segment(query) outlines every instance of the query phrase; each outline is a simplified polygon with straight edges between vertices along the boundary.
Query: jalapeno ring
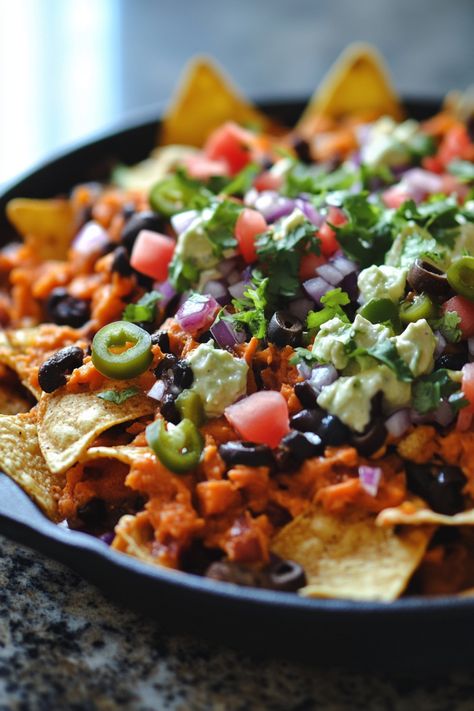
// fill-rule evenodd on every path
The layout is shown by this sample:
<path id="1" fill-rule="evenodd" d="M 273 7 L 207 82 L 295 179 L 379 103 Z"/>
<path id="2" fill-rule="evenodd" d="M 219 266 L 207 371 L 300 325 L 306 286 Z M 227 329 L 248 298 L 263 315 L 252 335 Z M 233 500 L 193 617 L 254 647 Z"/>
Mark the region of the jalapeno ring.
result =
<path id="1" fill-rule="evenodd" d="M 167 430 L 163 419 L 156 420 L 146 428 L 146 437 L 148 444 L 162 464 L 170 470 L 176 473 L 184 473 L 196 467 L 199 461 L 203 448 L 203 439 L 197 428 L 191 420 L 185 418 L 177 425 L 171 429 Z"/>
<path id="2" fill-rule="evenodd" d="M 471 300 L 474 300 L 474 257 L 470 256 L 462 256 L 451 264 L 447 272 L 447 279 L 453 290 Z"/>
<path id="3" fill-rule="evenodd" d="M 96 333 L 92 343 L 92 361 L 96 369 L 108 378 L 123 380 L 135 377 L 144 372 L 151 364 L 153 357 L 151 350 L 151 336 L 145 330 L 130 322 L 118 321 L 106 325 Z"/>

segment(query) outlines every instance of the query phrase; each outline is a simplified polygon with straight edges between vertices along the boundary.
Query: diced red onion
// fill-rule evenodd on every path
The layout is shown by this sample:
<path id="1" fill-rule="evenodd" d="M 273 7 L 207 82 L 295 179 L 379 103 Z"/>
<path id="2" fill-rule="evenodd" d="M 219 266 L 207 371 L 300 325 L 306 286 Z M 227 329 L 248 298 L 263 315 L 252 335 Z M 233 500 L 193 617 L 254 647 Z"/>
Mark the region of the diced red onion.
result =
<path id="1" fill-rule="evenodd" d="M 178 236 L 184 232 L 191 224 L 198 214 L 197 210 L 189 210 L 173 215 L 170 220 L 172 226 L 174 230 Z"/>
<path id="2" fill-rule="evenodd" d="M 411 425 L 410 409 L 405 408 L 397 411 L 390 415 L 385 422 L 385 426 L 389 434 L 394 437 L 397 438 L 403 435 L 408 430 Z"/>
<path id="3" fill-rule="evenodd" d="M 323 365 L 313 368 L 309 381 L 314 390 L 318 393 L 325 387 L 333 383 L 338 377 L 338 373 L 336 369 L 333 365 Z"/>
<path id="4" fill-rule="evenodd" d="M 230 301 L 229 291 L 225 285 L 221 281 L 215 280 L 210 280 L 203 286 L 202 293 L 213 297 L 219 304 L 224 305 Z"/>
<path id="5" fill-rule="evenodd" d="M 89 221 L 79 231 L 72 244 L 72 249 L 79 254 L 87 256 L 94 254 L 100 254 L 109 243 L 110 240 L 106 231 L 101 225 L 94 221 Z"/>
<path id="6" fill-rule="evenodd" d="M 425 424 L 433 421 L 433 413 L 422 414 L 413 408 L 410 411 L 410 418 L 412 423 L 417 425 L 421 424 Z"/>
<path id="7" fill-rule="evenodd" d="M 235 269 L 227 276 L 226 280 L 229 285 L 233 285 L 242 280 L 241 275 L 237 269 Z"/>
<path id="8" fill-rule="evenodd" d="M 227 259 L 222 260 L 216 267 L 220 274 L 225 278 L 234 271 L 236 271 L 237 257 L 232 257 Z"/>
<path id="9" fill-rule="evenodd" d="M 436 342 L 434 356 L 437 357 L 441 355 L 444 351 L 446 347 L 447 343 L 446 339 L 443 336 L 440 331 L 435 331 L 434 336 L 435 334 Z"/>
<path id="10" fill-rule="evenodd" d="M 175 319 L 184 330 L 192 334 L 194 334 L 203 329 L 207 328 L 213 321 L 219 309 L 219 304 L 212 296 L 200 295 L 194 295 L 187 299 L 179 308 L 175 315 Z"/>
<path id="11" fill-rule="evenodd" d="M 344 277 L 359 270 L 357 264 L 342 254 L 338 254 L 331 259 L 330 262 Z"/>
<path id="12" fill-rule="evenodd" d="M 301 198 L 295 199 L 295 206 L 299 208 L 303 213 L 308 220 L 317 227 L 321 227 L 324 222 L 324 218 L 316 209 L 312 203 L 308 201 Z"/>
<path id="13" fill-rule="evenodd" d="M 221 348 L 232 347 L 238 343 L 241 343 L 245 341 L 245 333 L 234 328 L 232 324 L 222 318 L 214 323 L 210 329 L 211 334 Z"/>
<path id="14" fill-rule="evenodd" d="M 362 465 L 358 467 L 359 478 L 362 488 L 370 495 L 375 497 L 377 494 L 382 475 L 382 469 L 379 467 L 373 467 Z"/>
<path id="15" fill-rule="evenodd" d="M 243 297 L 244 293 L 249 286 L 249 281 L 239 281 L 233 284 L 228 287 L 229 292 L 234 299 L 240 299 Z"/>
<path id="16" fill-rule="evenodd" d="M 331 263 L 327 262 L 327 263 L 320 265 L 317 269 L 317 275 L 323 278 L 323 279 L 334 287 L 339 285 L 343 279 L 343 276 L 340 271 L 336 268 Z"/>
<path id="17" fill-rule="evenodd" d="M 433 414 L 433 419 L 440 425 L 444 427 L 448 425 L 454 420 L 455 414 L 451 406 L 447 400 L 443 400 Z"/>
<path id="18" fill-rule="evenodd" d="M 357 300 L 359 296 L 359 291 L 357 283 L 357 272 L 353 272 L 346 275 L 340 284 L 340 288 L 347 293 L 351 301 L 353 302 Z"/>
<path id="19" fill-rule="evenodd" d="M 165 394 L 166 386 L 163 380 L 157 380 L 151 388 L 147 393 L 147 396 L 157 401 L 161 402 Z"/>
<path id="20" fill-rule="evenodd" d="M 259 194 L 254 203 L 254 207 L 264 216 L 267 222 L 272 222 L 284 216 L 291 214 L 295 208 L 294 200 L 281 196 L 278 192 L 272 191 L 264 191 Z"/>
<path id="21" fill-rule="evenodd" d="M 474 356 L 474 337 L 472 337 L 467 340 L 468 350 L 470 356 Z"/>
<path id="22" fill-rule="evenodd" d="M 162 282 L 155 282 L 154 289 L 159 292 L 163 296 L 160 302 L 160 306 L 164 308 L 168 305 L 177 294 L 176 290 L 174 288 L 168 280 Z"/>
<path id="23" fill-rule="evenodd" d="M 312 371 L 311 367 L 306 363 L 305 362 L 301 362 L 297 364 L 297 370 L 299 374 L 304 380 L 307 380 L 311 377 Z"/>
<path id="24" fill-rule="evenodd" d="M 404 173 L 400 185 L 401 189 L 409 193 L 416 202 L 422 201 L 426 194 L 435 194 L 443 191 L 443 181 L 442 177 L 429 171 L 418 168 L 412 168 Z"/>
<path id="25" fill-rule="evenodd" d="M 318 276 L 303 282 L 302 286 L 305 291 L 312 300 L 319 304 L 321 299 L 326 293 L 334 288 L 332 284 L 331 284 L 321 277 Z"/>
<path id="26" fill-rule="evenodd" d="M 288 306 L 288 310 L 292 315 L 298 317 L 304 324 L 306 321 L 307 315 L 309 311 L 314 307 L 314 302 L 306 297 L 301 297 L 290 302 Z"/>
<path id="27" fill-rule="evenodd" d="M 103 534 L 99 536 L 99 539 L 108 545 L 111 545 L 115 537 L 115 533 L 112 531 Z"/>

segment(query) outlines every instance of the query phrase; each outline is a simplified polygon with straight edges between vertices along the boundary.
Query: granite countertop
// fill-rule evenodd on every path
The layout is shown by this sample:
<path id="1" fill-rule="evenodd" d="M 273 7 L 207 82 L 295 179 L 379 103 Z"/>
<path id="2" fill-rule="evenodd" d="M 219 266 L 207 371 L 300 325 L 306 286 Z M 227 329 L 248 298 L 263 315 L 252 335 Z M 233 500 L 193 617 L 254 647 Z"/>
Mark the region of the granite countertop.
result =
<path id="1" fill-rule="evenodd" d="M 61 565 L 0 536 L 0 711 L 86 711 L 124 709 L 143 711 L 162 709 L 173 711 L 232 711 L 243 710 L 308 711 L 319 708 L 329 711 L 395 709 L 426 711 L 453 709 L 467 711 L 473 708 L 474 680 L 468 673 L 427 679 L 376 677 L 332 670 L 323 670 L 291 662 L 246 656 L 231 649 L 194 638 L 176 637 L 163 633 L 159 624 L 106 600 L 100 591 Z"/>

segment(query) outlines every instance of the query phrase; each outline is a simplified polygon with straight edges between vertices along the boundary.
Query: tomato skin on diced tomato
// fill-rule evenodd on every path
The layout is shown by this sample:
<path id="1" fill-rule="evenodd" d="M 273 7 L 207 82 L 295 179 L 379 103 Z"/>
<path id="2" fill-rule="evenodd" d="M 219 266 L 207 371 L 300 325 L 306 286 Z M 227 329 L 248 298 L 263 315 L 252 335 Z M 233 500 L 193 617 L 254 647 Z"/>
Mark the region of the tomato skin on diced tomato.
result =
<path id="1" fill-rule="evenodd" d="M 287 402 L 281 393 L 274 391 L 259 391 L 241 400 L 226 408 L 225 413 L 226 418 L 243 439 L 260 444 L 265 444 L 272 448 L 277 447 L 281 440 L 289 431 L 289 418 Z"/>
<path id="2" fill-rule="evenodd" d="M 188 175 L 193 178 L 204 181 L 216 176 L 228 176 L 228 168 L 227 163 L 223 160 L 212 160 L 200 153 L 198 154 L 187 157 L 184 162 Z"/>
<path id="3" fill-rule="evenodd" d="M 213 161 L 225 161 L 228 166 L 230 174 L 234 175 L 244 168 L 252 159 L 252 144 L 254 137 L 250 132 L 244 129 L 234 122 L 227 122 L 213 132 L 208 138 L 204 148 L 204 153 L 207 158 Z"/>
<path id="4" fill-rule="evenodd" d="M 253 263 L 257 258 L 257 254 L 255 244 L 257 236 L 263 233 L 267 230 L 268 226 L 264 217 L 257 211 L 246 207 L 240 214 L 235 225 L 235 237 L 238 243 L 239 250 L 247 264 Z"/>
<path id="5" fill-rule="evenodd" d="M 301 258 L 299 272 L 299 278 L 303 281 L 309 280 L 315 276 L 316 269 L 327 261 L 326 257 L 312 253 L 307 253 Z"/>
<path id="6" fill-rule="evenodd" d="M 275 174 L 268 170 L 263 172 L 255 178 L 253 185 L 258 191 L 262 191 L 271 190 L 279 191 L 282 186 L 283 182 L 283 177 Z"/>
<path id="7" fill-rule="evenodd" d="M 325 223 L 319 228 L 317 235 L 321 242 L 321 252 L 324 256 L 328 257 L 335 253 L 339 248 L 339 244 L 336 237 L 336 232 L 332 229 L 330 225 L 340 226 L 346 223 L 347 219 L 341 210 L 338 207 L 330 206 Z"/>
<path id="8" fill-rule="evenodd" d="M 392 186 L 383 192 L 382 199 L 384 203 L 388 208 L 397 209 L 407 200 L 411 199 L 411 196 L 405 191 L 401 189 L 397 186 Z"/>
<path id="9" fill-rule="evenodd" d="M 461 319 L 459 325 L 463 338 L 466 339 L 474 336 L 474 302 L 463 296 L 458 295 L 451 298 L 444 303 L 442 307 L 443 312 L 456 312 Z"/>
<path id="10" fill-rule="evenodd" d="M 462 413 L 465 410 L 470 413 L 474 413 L 474 363 L 466 363 L 462 369 L 462 390 L 465 397 L 469 402 L 470 404 L 461 410 Z"/>
<path id="11" fill-rule="evenodd" d="M 132 252 L 130 260 L 131 266 L 139 272 L 158 281 L 163 281 L 167 279 L 168 275 L 168 268 L 174 253 L 176 243 L 173 239 L 163 234 L 147 230 L 142 230 L 137 237 Z"/>

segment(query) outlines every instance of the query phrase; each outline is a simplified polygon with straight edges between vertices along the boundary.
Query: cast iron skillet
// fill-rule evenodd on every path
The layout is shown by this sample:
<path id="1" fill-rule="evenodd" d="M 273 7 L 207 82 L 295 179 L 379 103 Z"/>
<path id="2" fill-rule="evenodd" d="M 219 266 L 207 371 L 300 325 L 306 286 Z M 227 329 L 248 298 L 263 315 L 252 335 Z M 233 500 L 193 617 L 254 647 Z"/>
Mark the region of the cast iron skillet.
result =
<path id="1" fill-rule="evenodd" d="M 50 523 L 14 482 L 0 472 L 0 533 L 66 564 L 115 598 L 161 621 L 172 631 L 191 631 L 257 652 L 266 652 L 334 666 L 381 671 L 432 670 L 469 666 L 474 660 L 472 633 L 474 622 L 474 600 L 467 598 L 406 598 L 390 604 L 327 600 L 307 600 L 292 594 L 239 587 L 188 574 L 160 569 L 109 549 L 105 544 L 91 536 Z M 86 180 L 106 178 L 113 161 L 133 163 L 146 157 L 155 144 L 158 125 L 157 112 L 139 122 L 61 155 L 18 181 L 0 196 L 0 233 L 3 244 L 13 236 L 4 216 L 5 202 L 14 197 L 50 197 L 66 192 L 76 183 Z M 261 107 L 289 126 L 297 119 L 305 102 L 267 102 Z M 440 105 L 437 101 L 405 101 L 409 114 L 419 119 L 432 115 Z"/>

